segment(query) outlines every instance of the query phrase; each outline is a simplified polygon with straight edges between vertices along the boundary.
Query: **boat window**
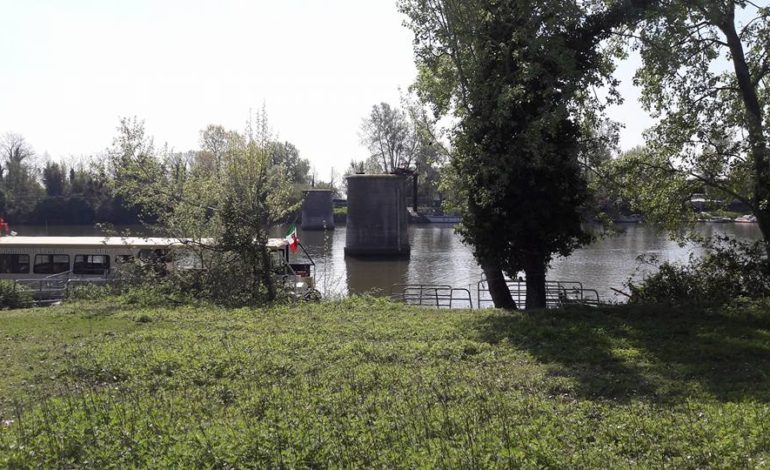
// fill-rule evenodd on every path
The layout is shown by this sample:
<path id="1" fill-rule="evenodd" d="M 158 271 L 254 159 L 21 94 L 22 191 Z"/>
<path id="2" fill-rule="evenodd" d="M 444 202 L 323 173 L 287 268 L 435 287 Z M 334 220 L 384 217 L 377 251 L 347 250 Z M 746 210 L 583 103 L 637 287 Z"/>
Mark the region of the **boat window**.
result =
<path id="1" fill-rule="evenodd" d="M 29 273 L 30 267 L 30 257 L 26 254 L 0 254 L 0 273 Z"/>
<path id="2" fill-rule="evenodd" d="M 33 271 L 36 274 L 54 274 L 66 272 L 69 270 L 69 255 L 39 254 L 35 256 Z"/>
<path id="3" fill-rule="evenodd" d="M 102 275 L 108 272 L 110 267 L 109 256 L 105 255 L 75 255 L 73 266 L 73 274 L 96 275 Z"/>

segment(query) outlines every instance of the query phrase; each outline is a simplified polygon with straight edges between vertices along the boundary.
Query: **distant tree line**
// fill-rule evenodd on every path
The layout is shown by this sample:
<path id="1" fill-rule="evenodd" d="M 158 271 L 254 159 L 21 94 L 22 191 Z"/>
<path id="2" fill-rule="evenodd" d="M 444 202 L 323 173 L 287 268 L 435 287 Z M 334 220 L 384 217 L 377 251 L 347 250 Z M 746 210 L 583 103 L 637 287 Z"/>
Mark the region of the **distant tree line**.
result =
<path id="1" fill-rule="evenodd" d="M 157 221 L 157 216 L 138 203 L 128 201 L 118 190 L 127 172 L 127 162 L 125 155 L 145 152 L 146 164 L 159 170 L 158 175 L 171 180 L 182 178 L 194 168 L 203 171 L 220 172 L 229 145 L 239 133 L 229 131 L 218 125 L 210 125 L 201 132 L 200 149 L 183 152 L 175 152 L 165 147 L 155 151 L 152 140 L 143 136 L 144 128 L 134 119 L 122 119 L 118 128 L 118 134 L 109 150 L 78 163 L 67 163 L 36 154 L 32 146 L 19 134 L 7 133 L 0 140 L 0 215 L 12 225 L 87 225 L 97 223 L 128 225 Z M 304 188 L 314 183 L 309 160 L 300 157 L 299 150 L 290 142 L 274 140 L 269 143 L 270 164 L 285 167 L 287 180 L 295 187 L 295 197 L 298 201 Z M 333 183 L 318 181 L 316 186 L 331 187 Z M 135 136 L 130 133 L 142 131 L 142 136 Z"/>
<path id="2" fill-rule="evenodd" d="M 89 163 L 72 164 L 50 161 L 42 161 L 23 137 L 17 134 L 5 134 L 0 147 L 0 214 L 12 224 L 91 224 L 97 222 L 104 222 L 116 224 L 132 224 L 138 222 L 138 210 L 128 205 L 114 192 L 111 177 L 103 161 L 94 160 Z"/>

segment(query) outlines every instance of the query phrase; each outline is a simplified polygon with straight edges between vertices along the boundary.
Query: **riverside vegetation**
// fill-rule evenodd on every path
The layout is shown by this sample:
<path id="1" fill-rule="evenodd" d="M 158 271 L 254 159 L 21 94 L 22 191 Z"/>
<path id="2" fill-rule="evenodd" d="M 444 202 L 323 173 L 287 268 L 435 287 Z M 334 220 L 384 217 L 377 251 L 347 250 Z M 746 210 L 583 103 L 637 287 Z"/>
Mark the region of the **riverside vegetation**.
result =
<path id="1" fill-rule="evenodd" d="M 770 465 L 770 303 L 757 302 L 708 309 L 639 305 L 526 312 L 476 311 L 442 311 L 414 308 L 370 298 L 352 298 L 335 302 L 234 309 L 205 306 L 152 306 L 124 296 L 43 308 L 0 312 L 0 356 L 4 369 L 0 389 L 0 468 L 50 467 L 563 467 L 760 467 Z"/>

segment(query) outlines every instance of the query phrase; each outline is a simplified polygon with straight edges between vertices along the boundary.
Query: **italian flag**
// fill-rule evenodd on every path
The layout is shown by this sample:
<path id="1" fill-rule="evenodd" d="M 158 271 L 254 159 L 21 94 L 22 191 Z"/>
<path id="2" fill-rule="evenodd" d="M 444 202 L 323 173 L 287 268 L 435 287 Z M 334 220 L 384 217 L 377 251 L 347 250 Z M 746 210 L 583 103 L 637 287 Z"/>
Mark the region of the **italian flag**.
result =
<path id="1" fill-rule="evenodd" d="M 299 240 L 297 234 L 296 225 L 292 224 L 289 228 L 286 237 L 285 235 L 285 239 L 289 244 L 289 246 L 292 252 L 296 252 L 298 247 Z"/>

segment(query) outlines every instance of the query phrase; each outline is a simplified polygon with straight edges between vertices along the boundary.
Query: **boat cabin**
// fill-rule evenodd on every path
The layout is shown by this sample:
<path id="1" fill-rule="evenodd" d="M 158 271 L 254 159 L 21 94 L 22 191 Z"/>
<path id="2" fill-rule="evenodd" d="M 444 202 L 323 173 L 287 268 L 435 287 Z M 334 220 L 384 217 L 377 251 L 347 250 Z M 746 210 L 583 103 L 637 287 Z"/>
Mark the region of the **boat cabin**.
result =
<path id="1" fill-rule="evenodd" d="M 201 269 L 202 263 L 195 251 L 183 249 L 190 241 L 171 238 L 145 237 L 84 237 L 80 236 L 64 237 L 13 236 L 0 238 L 0 278 L 18 281 L 30 281 L 56 279 L 81 282 L 106 280 L 122 264 L 137 260 L 152 263 L 160 263 L 166 270 Z M 309 290 L 314 290 L 313 274 L 314 262 L 300 244 L 305 260 L 301 261 L 291 255 L 288 242 L 283 239 L 269 239 L 267 245 L 270 252 L 275 274 L 280 276 L 288 286 L 303 296 Z"/>

